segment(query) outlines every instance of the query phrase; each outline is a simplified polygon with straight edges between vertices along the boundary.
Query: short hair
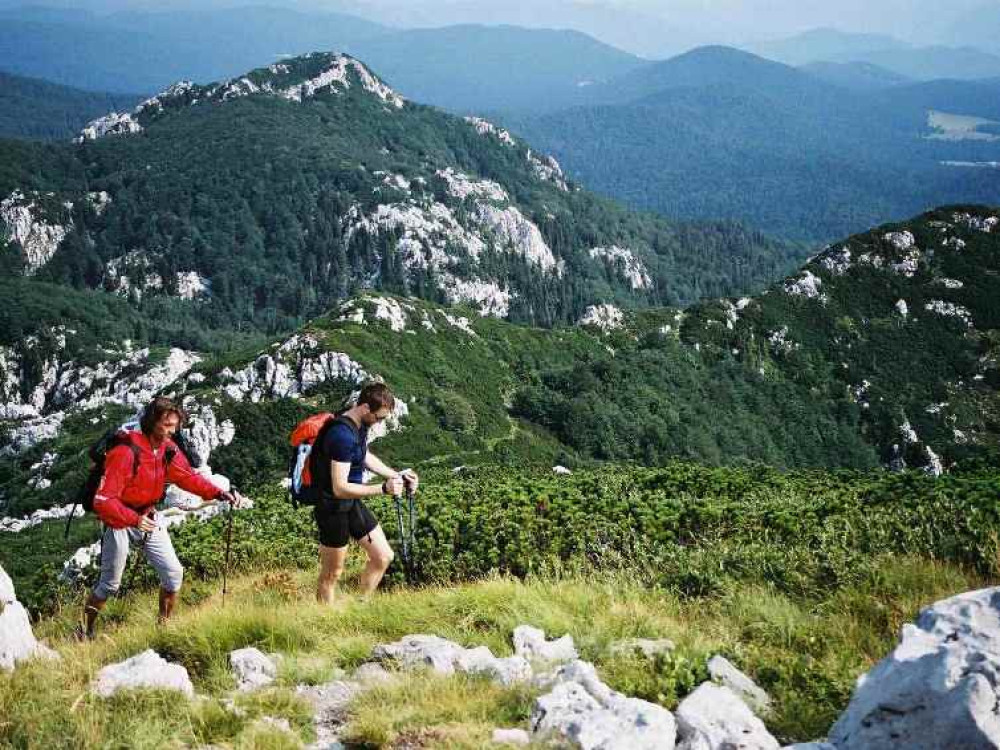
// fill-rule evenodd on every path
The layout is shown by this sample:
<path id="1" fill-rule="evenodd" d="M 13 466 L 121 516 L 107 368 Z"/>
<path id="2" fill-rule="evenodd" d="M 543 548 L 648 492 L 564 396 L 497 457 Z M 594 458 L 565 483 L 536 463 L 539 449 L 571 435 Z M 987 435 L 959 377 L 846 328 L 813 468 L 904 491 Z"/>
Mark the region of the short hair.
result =
<path id="1" fill-rule="evenodd" d="M 165 415 L 176 414 L 179 419 L 179 428 L 185 424 L 187 417 L 186 412 L 170 398 L 160 396 L 153 399 L 144 409 L 140 421 L 141 431 L 148 436 L 152 433 L 155 426 Z"/>
<path id="2" fill-rule="evenodd" d="M 362 387 L 357 401 L 358 405 L 366 404 L 372 412 L 376 412 L 383 408 L 393 409 L 395 404 L 395 398 L 388 386 L 381 382 L 369 383 Z"/>

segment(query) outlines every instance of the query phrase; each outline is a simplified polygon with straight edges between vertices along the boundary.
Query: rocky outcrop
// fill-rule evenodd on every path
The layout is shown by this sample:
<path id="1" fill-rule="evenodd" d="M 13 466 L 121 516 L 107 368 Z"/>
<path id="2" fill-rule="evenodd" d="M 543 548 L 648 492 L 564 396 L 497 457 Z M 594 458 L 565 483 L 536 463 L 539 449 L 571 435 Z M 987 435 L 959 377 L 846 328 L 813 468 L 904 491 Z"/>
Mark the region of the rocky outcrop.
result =
<path id="1" fill-rule="evenodd" d="M 344 380 L 358 385 L 371 377 L 360 365 L 345 354 L 324 350 L 317 339 L 307 334 L 296 334 L 284 342 L 273 346 L 270 351 L 260 355 L 249 365 L 234 372 L 226 368 L 220 374 L 224 393 L 234 400 L 256 403 L 264 399 L 285 398 L 298 398 L 313 388 L 330 380 Z"/>
<path id="2" fill-rule="evenodd" d="M 645 266 L 632 250 L 616 246 L 591 248 L 588 252 L 591 258 L 603 260 L 611 268 L 627 280 L 633 290 L 646 289 L 651 287 L 652 281 Z"/>
<path id="3" fill-rule="evenodd" d="M 54 223 L 42 217 L 42 212 L 36 199 L 30 198 L 20 191 L 14 191 L 10 196 L 0 202 L 0 240 L 6 239 L 15 242 L 20 246 L 23 256 L 25 275 L 33 275 L 51 259 L 68 233 L 69 225 Z"/>
<path id="4" fill-rule="evenodd" d="M 592 326 L 606 333 L 622 328 L 624 324 L 624 314 L 618 307 L 609 304 L 587 306 L 578 322 L 579 326 Z"/>
<path id="5" fill-rule="evenodd" d="M 0 670 L 12 671 L 18 663 L 34 658 L 58 658 L 57 654 L 36 639 L 33 633 L 27 611 L 17 599 L 13 581 L 0 566 Z"/>
<path id="6" fill-rule="evenodd" d="M 934 604 L 922 611 L 914 624 L 903 625 L 900 642 L 894 651 L 859 680 L 850 703 L 832 729 L 828 741 L 841 750 L 862 750 L 891 747 L 905 747 L 909 750 L 928 750 L 940 748 L 992 748 L 1000 745 L 1000 713 L 996 710 L 1000 696 L 1000 587 L 963 594 Z"/>
<path id="7" fill-rule="evenodd" d="M 194 688 L 187 671 L 182 665 L 170 663 L 150 649 L 123 662 L 106 666 L 100 670 L 91 685 L 92 692 L 101 697 L 109 697 L 122 690 L 145 688 L 177 691 L 189 697 L 194 697 Z"/>

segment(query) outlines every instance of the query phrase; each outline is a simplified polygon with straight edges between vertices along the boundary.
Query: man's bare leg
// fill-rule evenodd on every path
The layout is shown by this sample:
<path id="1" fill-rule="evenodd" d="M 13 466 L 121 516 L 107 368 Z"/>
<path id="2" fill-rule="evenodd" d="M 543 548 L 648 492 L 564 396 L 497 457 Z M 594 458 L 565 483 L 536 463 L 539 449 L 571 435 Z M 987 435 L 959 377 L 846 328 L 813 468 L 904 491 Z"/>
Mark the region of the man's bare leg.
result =
<path id="1" fill-rule="evenodd" d="M 374 592 L 394 558 L 394 553 L 388 542 L 380 524 L 369 534 L 359 540 L 359 544 L 364 548 L 368 556 L 368 561 L 359 581 L 362 595 L 367 596 Z"/>
<path id="2" fill-rule="evenodd" d="M 177 597 L 177 592 L 169 592 L 161 588 L 159 598 L 159 607 L 158 622 L 162 624 L 171 617 Z"/>
<path id="3" fill-rule="evenodd" d="M 348 549 L 348 545 L 338 548 L 327 547 L 320 544 L 319 553 L 320 568 L 316 592 L 316 598 L 318 602 L 328 604 L 333 602 L 336 585 L 343 572 Z"/>

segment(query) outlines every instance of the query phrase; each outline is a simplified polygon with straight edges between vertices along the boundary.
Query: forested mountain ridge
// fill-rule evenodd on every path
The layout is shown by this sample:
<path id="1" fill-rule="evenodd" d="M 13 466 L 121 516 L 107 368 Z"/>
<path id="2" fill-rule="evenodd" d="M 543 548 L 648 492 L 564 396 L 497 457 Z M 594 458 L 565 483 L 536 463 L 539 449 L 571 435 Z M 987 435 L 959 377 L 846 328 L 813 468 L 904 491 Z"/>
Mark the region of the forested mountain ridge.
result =
<path id="1" fill-rule="evenodd" d="M 576 320 L 588 304 L 613 300 L 628 305 L 677 304 L 759 286 L 782 272 L 801 250 L 731 224 L 685 224 L 627 211 L 567 182 L 557 163 L 485 120 L 457 118 L 404 100 L 358 61 L 345 55 L 320 53 L 292 59 L 210 86 L 180 82 L 128 112 L 106 116 L 85 128 L 77 144 L 41 146 L 0 142 L 0 215 L 8 242 L 1 266 L 11 295 L 45 297 L 44 283 L 110 292 L 126 299 L 140 331 L 131 338 L 143 343 L 162 322 L 178 334 L 156 342 L 198 349 L 213 348 L 213 331 L 251 330 L 275 336 L 365 287 L 446 302 L 468 301 L 482 312 L 542 325 Z M 38 318 L 21 317 L 8 329 L 30 334 Z"/>
<path id="2" fill-rule="evenodd" d="M 116 95 L 79 90 L 37 79 L 18 76 L 0 72 L 0 138 L 24 138 L 42 140 L 67 140 L 75 135 L 87 122 L 111 109 L 124 106 L 140 98 L 136 96 Z"/>
<path id="3" fill-rule="evenodd" d="M 217 356 L 176 349 L 106 348 L 103 362 L 75 359 L 70 341 L 81 334 L 65 327 L 48 328 L 47 337 L 0 349 L 0 375 L 6 432 L 0 447 L 10 458 L 0 482 L 8 513 L 52 505 L 68 495 L 87 462 L 80 450 L 110 423 L 126 418 L 157 390 L 181 396 L 192 414 L 191 435 L 206 461 L 211 453 L 241 484 L 276 478 L 285 468 L 285 438 L 297 420 L 319 409 L 334 408 L 363 380 L 379 375 L 402 397 L 395 427 L 378 449 L 404 464 L 559 463 L 635 460 L 655 466 L 680 457 L 712 464 L 759 463 L 782 467 L 871 468 L 877 466 L 920 468 L 932 473 L 996 460 L 1000 447 L 1000 210 L 970 206 L 945 208 L 838 242 L 814 257 L 803 269 L 756 296 L 708 301 L 688 307 L 622 310 L 612 305 L 591 306 L 574 326 L 543 329 L 519 326 L 465 309 L 369 292 L 345 302 L 265 349 Z"/>

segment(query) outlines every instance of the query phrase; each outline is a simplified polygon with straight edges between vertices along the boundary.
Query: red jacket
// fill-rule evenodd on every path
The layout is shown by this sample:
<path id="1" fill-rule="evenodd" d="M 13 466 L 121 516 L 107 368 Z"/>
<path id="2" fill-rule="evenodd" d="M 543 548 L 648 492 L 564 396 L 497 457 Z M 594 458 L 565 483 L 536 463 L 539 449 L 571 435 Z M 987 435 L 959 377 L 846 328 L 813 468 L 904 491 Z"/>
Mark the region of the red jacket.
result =
<path id="1" fill-rule="evenodd" d="M 138 468 L 133 472 L 134 453 L 129 445 L 121 444 L 112 448 L 106 455 L 104 473 L 94 498 L 94 511 L 104 524 L 115 529 L 138 526 L 143 513 L 162 499 L 168 482 L 209 501 L 224 491 L 203 476 L 194 472 L 185 456 L 170 439 L 154 452 L 147 437 L 140 431 L 130 431 L 126 434 L 138 449 Z M 165 466 L 165 452 L 168 448 L 175 452 L 169 466 Z"/>

